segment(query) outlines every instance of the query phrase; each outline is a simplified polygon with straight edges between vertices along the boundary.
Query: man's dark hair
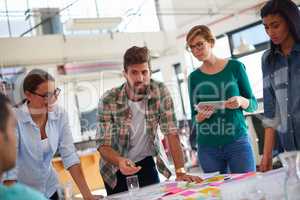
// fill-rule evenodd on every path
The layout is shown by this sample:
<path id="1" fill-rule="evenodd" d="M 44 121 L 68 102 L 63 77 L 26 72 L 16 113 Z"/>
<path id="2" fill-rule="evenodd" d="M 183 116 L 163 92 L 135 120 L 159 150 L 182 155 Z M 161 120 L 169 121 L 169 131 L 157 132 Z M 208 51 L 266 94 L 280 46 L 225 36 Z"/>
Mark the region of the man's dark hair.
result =
<path id="1" fill-rule="evenodd" d="M 1 107 L 0 112 L 0 131 L 1 133 L 5 133 L 6 131 L 8 120 L 10 113 L 9 107 L 7 107 L 11 104 L 10 101 L 4 94 L 0 93 L 0 109 Z"/>
<path id="2" fill-rule="evenodd" d="M 147 47 L 140 47 L 134 46 L 130 48 L 125 52 L 123 59 L 124 69 L 126 73 L 129 65 L 130 65 L 146 63 L 147 62 L 150 68 L 150 53 Z"/>

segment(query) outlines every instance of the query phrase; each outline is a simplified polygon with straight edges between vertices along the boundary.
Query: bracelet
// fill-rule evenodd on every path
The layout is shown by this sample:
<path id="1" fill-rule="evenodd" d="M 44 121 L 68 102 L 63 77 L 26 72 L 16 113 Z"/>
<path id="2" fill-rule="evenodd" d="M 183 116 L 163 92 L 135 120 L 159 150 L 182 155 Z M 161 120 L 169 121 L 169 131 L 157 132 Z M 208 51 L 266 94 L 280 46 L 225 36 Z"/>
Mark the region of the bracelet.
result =
<path id="1" fill-rule="evenodd" d="M 186 172 L 185 168 L 184 167 L 180 167 L 182 168 L 179 168 L 175 170 L 176 174 L 178 173 L 185 174 Z"/>

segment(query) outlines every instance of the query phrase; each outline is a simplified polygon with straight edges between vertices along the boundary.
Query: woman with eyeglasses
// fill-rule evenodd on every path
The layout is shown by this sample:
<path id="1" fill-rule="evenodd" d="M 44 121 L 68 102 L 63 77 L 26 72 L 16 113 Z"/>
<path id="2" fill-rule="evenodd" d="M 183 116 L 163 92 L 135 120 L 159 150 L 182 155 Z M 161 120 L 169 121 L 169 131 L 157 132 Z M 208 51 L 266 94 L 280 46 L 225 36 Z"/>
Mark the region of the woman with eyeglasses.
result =
<path id="1" fill-rule="evenodd" d="M 23 85 L 23 90 L 26 97 L 22 104 L 16 109 L 17 123 L 17 150 L 18 154 L 17 159 L 17 164 L 15 169 L 7 173 L 4 179 L 4 184 L 10 184 L 17 181 L 30 186 L 40 191 L 48 198 L 52 200 L 58 199 L 58 192 L 59 184 L 57 175 L 53 167 L 51 162 L 54 155 L 57 151 L 60 153 L 64 166 L 70 173 L 73 179 L 77 185 L 85 200 L 95 200 L 92 195 L 84 178 L 83 174 L 73 141 L 67 114 L 59 107 L 55 104 L 61 89 L 55 87 L 55 79 L 49 74 L 42 70 L 34 69 L 25 77 Z"/>
<path id="2" fill-rule="evenodd" d="M 243 111 L 252 112 L 257 109 L 257 102 L 252 92 L 244 66 L 241 62 L 233 59 L 224 59 L 216 57 L 212 51 L 216 40 L 208 27 L 203 25 L 199 25 L 192 28 L 187 35 L 186 39 L 187 45 L 187 50 L 191 52 L 199 61 L 202 61 L 202 65 L 189 75 L 189 91 L 192 114 L 192 120 L 196 127 L 199 162 L 205 173 L 218 171 L 221 173 L 242 173 L 254 171 L 256 170 L 252 146 L 250 141 Z M 214 103 L 211 101 L 218 101 L 218 104 Z"/>

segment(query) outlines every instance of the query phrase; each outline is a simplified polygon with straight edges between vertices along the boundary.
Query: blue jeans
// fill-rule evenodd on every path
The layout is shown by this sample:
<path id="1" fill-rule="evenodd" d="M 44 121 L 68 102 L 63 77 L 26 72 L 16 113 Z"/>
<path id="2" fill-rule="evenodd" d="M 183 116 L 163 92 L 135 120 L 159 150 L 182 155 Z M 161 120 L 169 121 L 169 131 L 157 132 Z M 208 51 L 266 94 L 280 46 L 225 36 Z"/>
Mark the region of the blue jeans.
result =
<path id="1" fill-rule="evenodd" d="M 244 173 L 249 172 L 256 171 L 256 167 L 253 150 L 251 144 L 250 139 L 247 134 L 247 136 L 243 136 L 239 138 L 232 143 L 219 147 L 198 146 L 198 157 L 199 163 L 203 169 L 204 173 L 209 173 L 218 171 L 222 174 L 227 173 Z"/>

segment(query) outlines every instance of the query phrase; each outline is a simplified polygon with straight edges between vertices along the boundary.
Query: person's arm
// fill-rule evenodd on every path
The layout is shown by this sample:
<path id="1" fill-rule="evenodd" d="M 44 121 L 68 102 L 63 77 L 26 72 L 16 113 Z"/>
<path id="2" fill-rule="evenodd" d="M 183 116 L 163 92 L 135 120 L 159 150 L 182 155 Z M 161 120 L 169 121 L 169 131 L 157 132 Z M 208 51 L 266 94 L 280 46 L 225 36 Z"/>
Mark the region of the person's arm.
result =
<path id="1" fill-rule="evenodd" d="M 168 143 L 173 160 L 175 168 L 176 178 L 176 180 L 180 181 L 197 182 L 201 182 L 202 180 L 201 178 L 197 176 L 193 176 L 186 174 L 184 166 L 184 160 L 183 153 L 180 142 L 179 136 L 176 134 L 169 134 L 167 135 L 166 135 Z"/>
<path id="2" fill-rule="evenodd" d="M 85 180 L 80 164 L 75 164 L 68 168 L 68 170 L 70 173 L 74 181 L 78 187 L 84 199 L 85 200 L 93 200 L 95 199 L 93 195 L 91 193 L 88 186 L 86 181 Z"/>
<path id="3" fill-rule="evenodd" d="M 192 182 L 192 181 L 196 182 L 200 182 L 203 180 L 199 177 L 195 176 L 187 175 L 184 169 L 184 163 L 183 152 L 181 147 L 180 140 L 178 134 L 178 130 L 176 125 L 177 123 L 172 99 L 170 94 L 166 87 L 163 87 L 161 97 L 163 98 L 162 100 L 160 122 L 159 120 L 160 127 L 165 136 L 166 136 L 170 151 L 170 152 L 172 156 L 175 168 L 176 175 L 176 179 L 179 180 Z"/>
<path id="4" fill-rule="evenodd" d="M 264 145 L 263 156 L 260 165 L 260 171 L 264 172 L 272 169 L 273 148 L 275 143 L 275 141 L 276 129 L 280 122 L 279 107 L 278 102 L 277 104 L 275 93 L 271 83 L 271 78 L 270 73 L 268 70 L 269 65 L 266 65 L 267 55 L 269 54 L 265 53 L 262 58 L 263 85 L 263 93 L 264 113 L 263 124 L 265 128 L 264 139 Z"/>
<path id="5" fill-rule="evenodd" d="M 271 128 L 265 128 L 264 144 L 263 155 L 260 165 L 260 170 L 261 172 L 265 172 L 271 170 L 272 168 L 272 158 L 273 160 L 272 152 L 274 147 L 275 141 L 275 129 Z"/>
<path id="6" fill-rule="evenodd" d="M 110 163 L 120 169 L 121 173 L 125 175 L 129 175 L 137 173 L 141 168 L 142 167 L 136 166 L 135 167 L 135 163 L 128 159 L 123 157 L 116 151 L 111 147 L 112 134 L 112 127 L 111 123 L 113 123 L 112 117 L 111 113 L 110 102 L 103 97 L 100 101 L 98 107 L 98 113 L 97 117 L 98 123 L 97 134 L 99 138 L 99 141 L 98 150 L 102 158 L 106 161 Z"/>
<path id="7" fill-rule="evenodd" d="M 253 94 L 249 80 L 246 72 L 245 67 L 242 63 L 239 64 L 241 65 L 237 67 L 236 72 L 235 72 L 239 89 L 240 93 L 240 96 L 235 96 L 228 99 L 225 104 L 226 108 L 233 109 L 241 108 L 247 112 L 254 112 L 257 108 L 258 105 L 255 97 Z"/>
<path id="8" fill-rule="evenodd" d="M 60 121 L 62 124 L 60 131 L 58 149 L 62 159 L 65 169 L 68 169 L 71 174 L 73 179 L 77 185 L 82 195 L 85 200 L 93 200 L 95 199 L 89 189 L 80 166 L 80 161 L 76 152 L 76 149 L 73 143 L 73 140 L 70 126 L 66 111 L 65 113 L 64 111 L 62 114 L 61 112 L 61 117 Z"/>

